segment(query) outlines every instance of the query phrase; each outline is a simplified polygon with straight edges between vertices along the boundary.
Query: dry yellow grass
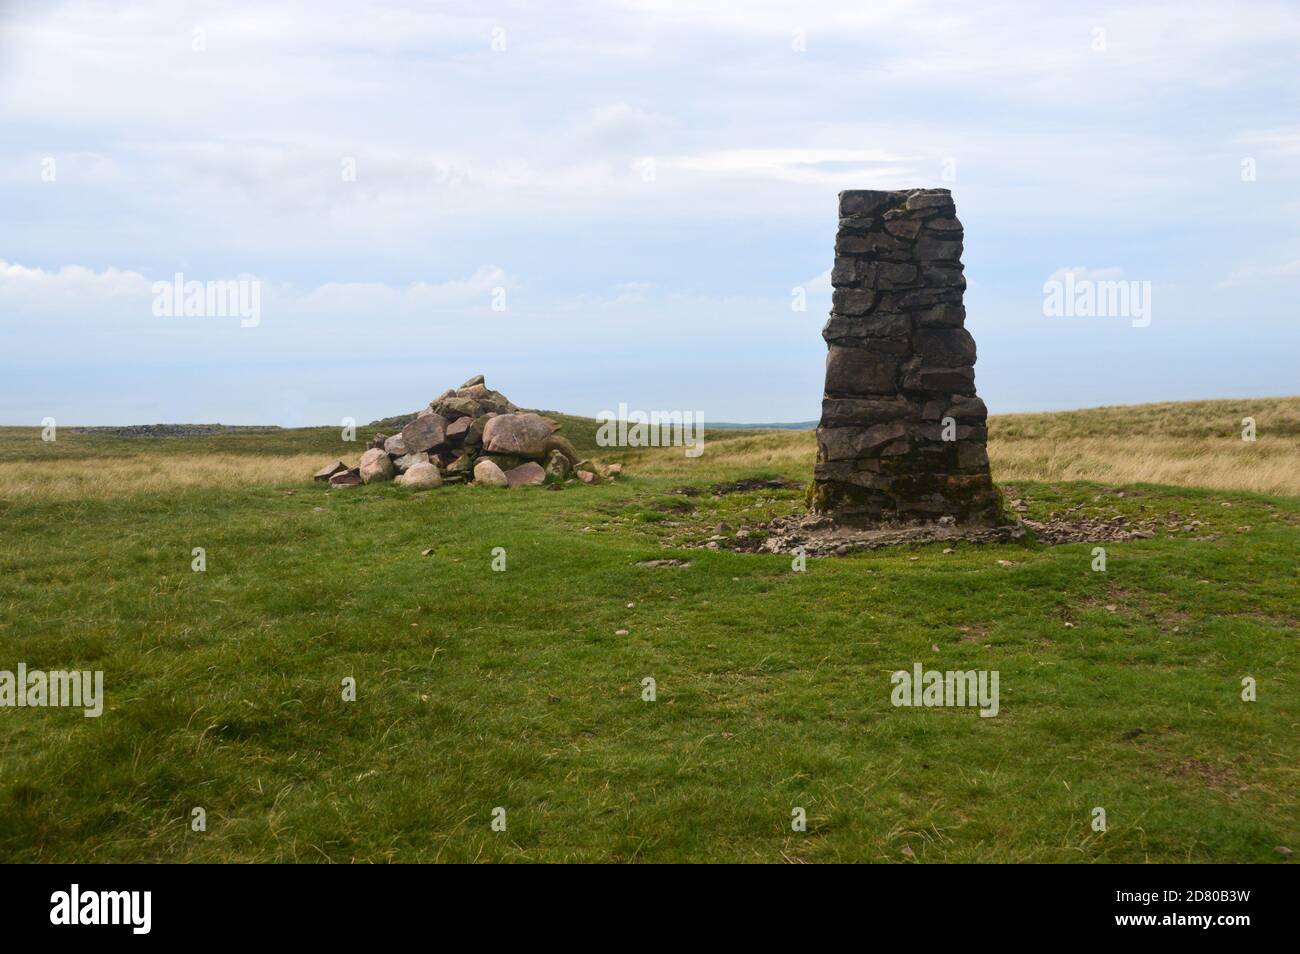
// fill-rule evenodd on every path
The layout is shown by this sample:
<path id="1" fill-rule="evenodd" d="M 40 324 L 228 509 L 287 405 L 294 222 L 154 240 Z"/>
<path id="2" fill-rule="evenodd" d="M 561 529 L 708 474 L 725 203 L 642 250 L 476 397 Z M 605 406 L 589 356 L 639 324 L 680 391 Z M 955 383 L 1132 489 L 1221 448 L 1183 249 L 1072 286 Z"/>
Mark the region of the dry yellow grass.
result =
<path id="1" fill-rule="evenodd" d="M 1113 484 L 1150 483 L 1300 496 L 1300 397 L 1162 403 L 1061 412 L 994 416 L 990 420 L 990 458 L 996 481 L 1092 481 Z M 816 450 L 811 431 L 770 431 L 761 434 L 710 441 L 700 462 L 684 462 L 678 449 L 645 451 L 629 459 L 635 472 L 659 475 L 690 475 L 713 479 L 739 468 L 780 471 L 811 469 Z M 1242 419 L 1248 417 L 1256 422 L 1256 441 L 1242 440 Z"/>
<path id="2" fill-rule="evenodd" d="M 1187 414 L 1187 405 L 1153 405 L 1052 414 L 991 417 L 989 452 L 995 480 L 1090 481 L 1113 484 L 1147 483 L 1300 496 L 1300 440 L 1296 436 L 1300 398 L 1254 402 L 1194 402 L 1205 407 L 1202 414 Z M 629 459 L 631 472 L 668 476 L 677 475 L 717 479 L 740 468 L 761 471 L 811 470 L 817 447 L 812 431 L 769 431 L 756 436 L 711 441 L 699 462 L 685 462 L 677 449 L 645 451 Z M 1241 410 L 1254 410 L 1259 434 L 1253 443 L 1240 439 Z M 1072 427 L 1087 434 L 1105 436 L 1067 436 Z M 1189 433 L 1197 421 L 1199 434 Z"/>
<path id="3" fill-rule="evenodd" d="M 213 486 L 253 486 L 303 482 L 325 463 L 325 456 L 318 454 L 235 456 L 212 453 L 172 454 L 138 453 L 101 459 L 90 457 L 63 459 L 46 462 L 18 461 L 0 462 L 0 498 L 17 499 L 66 500 L 105 499 L 130 494 L 146 494 Z"/>
<path id="4" fill-rule="evenodd" d="M 1300 496 L 1300 398 L 1264 398 L 1126 406 L 1051 413 L 996 416 L 990 419 L 990 456 L 996 481 L 1092 481 L 1115 485 L 1150 483 Z M 327 429 L 221 438 L 221 443 L 174 441 L 167 445 L 76 437 L 42 447 L 35 429 L 0 428 L 0 500 L 38 499 L 45 500 L 100 499 L 199 487 L 301 484 L 337 451 L 336 433 Z M 738 474 L 781 473 L 798 477 L 810 474 L 816 451 L 813 431 L 774 430 L 758 432 L 710 431 L 703 457 L 688 460 L 680 447 L 610 451 L 601 458 L 626 462 L 630 474 L 696 481 L 733 480 Z M 1258 433 L 1255 442 L 1241 440 L 1241 418 L 1254 417 Z M 571 418 L 566 434 L 583 423 Z"/>
<path id="5" fill-rule="evenodd" d="M 991 440 L 989 450 L 995 481 L 1092 481 L 1118 485 L 1148 483 L 1300 496 L 1300 449 L 1294 441 L 1258 439 L 1254 444 L 1236 440 L 1186 440 L 1135 437 L 1023 440 Z"/>
<path id="6" fill-rule="evenodd" d="M 806 469 L 810 472 L 816 453 L 816 443 L 813 431 L 771 430 L 715 439 L 712 433 L 706 435 L 704 454 L 695 459 L 687 459 L 681 447 L 622 451 L 609 457 L 628 463 L 628 472 L 648 476 L 676 477 L 685 480 L 714 480 L 733 479 L 738 470 L 778 472 Z"/>
<path id="7" fill-rule="evenodd" d="M 1006 415 L 991 417 L 989 449 L 995 480 L 1094 481 L 1113 484 L 1150 483 L 1300 496 L 1300 397 L 1181 402 L 1110 407 L 1051 413 Z M 1244 418 L 1255 421 L 1256 440 L 1242 440 Z"/>

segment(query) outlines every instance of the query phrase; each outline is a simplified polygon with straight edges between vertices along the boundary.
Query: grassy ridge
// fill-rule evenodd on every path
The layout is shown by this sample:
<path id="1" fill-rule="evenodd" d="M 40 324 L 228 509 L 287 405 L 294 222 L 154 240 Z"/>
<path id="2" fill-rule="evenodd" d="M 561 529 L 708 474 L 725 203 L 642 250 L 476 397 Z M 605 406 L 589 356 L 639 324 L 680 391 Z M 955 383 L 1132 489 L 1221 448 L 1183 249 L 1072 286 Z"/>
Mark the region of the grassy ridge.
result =
<path id="1" fill-rule="evenodd" d="M 1300 398 L 1263 398 L 1147 405 L 989 418 L 990 455 L 997 480 L 1145 482 L 1300 496 Z M 356 442 L 344 443 L 339 428 L 324 427 L 147 440 L 61 429 L 57 443 L 42 443 L 37 428 L 0 427 L 0 497 L 75 500 L 203 486 L 261 486 L 271 483 L 298 483 L 333 456 L 353 462 L 374 432 L 393 433 L 395 427 L 380 422 L 358 428 Z M 721 480 L 738 468 L 793 468 L 805 479 L 816 451 L 813 432 L 724 428 L 705 431 L 710 450 L 688 472 Z M 595 420 L 548 412 L 582 453 L 610 461 L 634 462 L 644 473 L 668 476 L 683 472 L 679 453 L 646 453 L 597 447 Z M 1255 418 L 1258 438 L 1251 443 L 1241 439 L 1242 418 Z"/>
<path id="2" fill-rule="evenodd" d="M 621 451 L 630 479 L 597 487 L 499 492 L 461 486 L 415 495 L 387 485 L 333 492 L 298 478 L 234 486 L 160 486 L 155 492 L 61 498 L 0 490 L 0 667 L 103 669 L 107 703 L 99 720 L 66 710 L 0 709 L 0 860 L 650 860 L 903 860 L 940 861 L 1276 861 L 1275 846 L 1300 842 L 1296 568 L 1300 506 L 1295 498 L 1139 485 L 1118 492 L 1091 482 L 1015 483 L 1033 517 L 1076 506 L 1083 515 L 1160 519 L 1157 538 L 1109 544 L 1107 572 L 1091 572 L 1091 546 L 920 547 L 816 561 L 796 575 L 787 558 L 681 548 L 725 522 L 734 528 L 800 509 L 797 490 L 682 497 L 675 489 L 763 473 L 807 480 L 809 447 L 794 435 L 721 432 L 698 461 L 671 450 Z M 0 433 L 3 467 L 106 465 L 119 452 L 166 475 L 177 453 L 230 467 L 267 457 L 338 453 L 337 429 L 201 438 L 144 445 L 81 434 L 36 448 L 32 428 Z M 1001 714 L 982 720 L 971 710 L 892 708 L 888 673 L 919 661 L 931 668 L 1000 670 Z M 594 449 L 594 423 L 570 420 L 564 431 L 581 449 Z M 667 555 L 690 560 L 688 567 L 644 568 L 637 561 Z M 1259 680 L 1258 702 L 1239 700 L 1243 675 Z M 808 832 L 790 831 L 792 807 L 807 808 Z M 507 808 L 507 832 L 489 830 L 493 807 Z M 207 809 L 208 831 L 189 830 L 193 807 Z M 194 546 L 207 549 L 207 573 L 189 569 Z M 343 677 L 357 678 L 358 701 L 341 701 Z M 1106 808 L 1108 832 L 1088 827 L 1095 806 Z M 645 676 L 657 680 L 657 701 L 640 699 Z M 490 569 L 496 546 L 507 550 L 506 572 Z"/>
<path id="3" fill-rule="evenodd" d="M 997 437 L 1004 440 L 1114 438 L 1125 437 L 1223 439 L 1240 440 L 1243 418 L 1255 418 L 1260 437 L 1300 439 L 1300 397 L 1279 397 L 1154 403 L 1043 413 L 999 415 L 993 418 Z"/>

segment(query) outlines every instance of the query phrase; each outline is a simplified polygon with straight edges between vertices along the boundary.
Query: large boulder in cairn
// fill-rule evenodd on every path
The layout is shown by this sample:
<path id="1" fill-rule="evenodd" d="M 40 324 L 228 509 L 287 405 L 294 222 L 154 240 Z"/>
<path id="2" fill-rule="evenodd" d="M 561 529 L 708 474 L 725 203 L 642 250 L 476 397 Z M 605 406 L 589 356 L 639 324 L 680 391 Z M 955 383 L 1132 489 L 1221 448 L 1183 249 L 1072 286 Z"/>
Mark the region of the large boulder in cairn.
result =
<path id="1" fill-rule="evenodd" d="M 545 481 L 546 472 L 538 463 L 530 461 L 504 473 L 509 487 L 542 485 Z"/>
<path id="2" fill-rule="evenodd" d="M 544 470 L 548 481 L 555 482 L 563 482 L 571 477 L 573 461 L 558 450 L 552 450 L 547 457 Z"/>
<path id="3" fill-rule="evenodd" d="M 468 475 L 472 473 L 473 466 L 476 462 L 477 456 L 472 450 L 465 450 L 448 465 L 445 469 L 450 472 L 462 472 Z"/>
<path id="4" fill-rule="evenodd" d="M 490 460 L 480 460 L 473 468 L 474 481 L 477 485 L 492 487 L 505 487 L 509 485 L 505 474 L 495 462 Z"/>
<path id="5" fill-rule="evenodd" d="M 501 393 L 490 389 L 481 384 L 455 391 L 457 399 L 474 401 L 485 411 L 504 414 L 517 412 L 519 408 L 511 402 Z"/>
<path id="6" fill-rule="evenodd" d="M 329 482 L 332 487 L 338 487 L 357 486 L 362 483 L 360 472 L 358 468 L 350 468 L 336 473 L 330 478 Z"/>
<path id="7" fill-rule="evenodd" d="M 472 419 L 484 413 L 486 409 L 478 401 L 471 397 L 452 396 L 438 399 L 430 405 L 430 409 L 445 419 L 450 422 L 462 417 L 468 417 Z"/>
<path id="8" fill-rule="evenodd" d="M 425 411 L 419 415 L 405 426 L 400 435 L 407 453 L 427 452 L 445 443 L 445 429 L 446 423 L 442 417 L 430 411 Z"/>
<path id="9" fill-rule="evenodd" d="M 449 409 L 465 406 L 447 402 L 452 398 L 476 402 L 480 410 L 470 416 L 476 417 L 486 412 L 494 412 L 500 414 L 516 413 L 520 409 L 500 392 L 490 389 L 486 385 L 484 376 L 480 374 L 472 377 L 458 388 L 443 394 L 431 404 L 432 408 L 445 415 Z"/>
<path id="10" fill-rule="evenodd" d="M 313 475 L 313 479 L 317 481 L 327 481 L 337 474 L 349 470 L 342 460 L 337 460 L 332 463 L 327 465 Z"/>
<path id="11" fill-rule="evenodd" d="M 463 482 L 472 479 L 473 471 L 476 461 L 475 456 L 468 451 L 457 458 L 444 469 L 444 479 L 449 482 Z"/>
<path id="12" fill-rule="evenodd" d="M 456 396 L 464 398 L 471 398 L 476 400 L 491 399 L 492 392 L 484 384 L 481 383 L 470 386 L 465 386 L 456 390 Z"/>
<path id="13" fill-rule="evenodd" d="M 400 479 L 401 484 L 408 489 L 415 490 L 435 489 L 441 487 L 443 482 L 441 474 L 436 466 L 431 463 L 425 462 L 412 465 Z"/>
<path id="14" fill-rule="evenodd" d="M 496 416 L 495 412 L 489 412 L 473 419 L 471 424 L 464 437 L 463 444 L 467 447 L 481 447 L 483 434 L 489 420 Z"/>
<path id="15" fill-rule="evenodd" d="M 480 460 L 490 460 L 495 463 L 504 473 L 527 462 L 530 458 L 514 455 L 505 455 L 481 453 L 478 458 Z"/>
<path id="16" fill-rule="evenodd" d="M 363 453 L 359 466 L 359 471 L 362 482 L 367 484 L 374 482 L 391 480 L 395 474 L 395 468 L 391 459 L 382 448 L 372 448 Z"/>
<path id="17" fill-rule="evenodd" d="M 570 463 L 575 463 L 580 460 L 581 456 L 571 442 L 561 434 L 557 432 L 549 436 L 543 444 L 548 457 L 552 451 L 557 451 L 569 459 Z"/>
<path id="18" fill-rule="evenodd" d="M 520 409 L 500 392 L 489 389 L 485 395 L 477 399 L 486 410 L 501 414 L 517 413 Z"/>
<path id="19" fill-rule="evenodd" d="M 488 420 L 483 433 L 483 445 L 486 452 L 508 454 L 532 458 L 543 458 L 547 452 L 546 441 L 556 431 L 556 424 L 534 413 L 513 413 L 499 415 Z"/>
<path id="20" fill-rule="evenodd" d="M 429 463 L 430 459 L 427 452 L 422 452 L 407 454 L 394 459 L 394 465 L 399 473 L 405 473 L 411 466 L 421 463 Z"/>
<path id="21" fill-rule="evenodd" d="M 400 433 L 387 438 L 384 442 L 383 448 L 389 455 L 395 458 L 399 458 L 409 453 L 401 434 Z"/>
<path id="22" fill-rule="evenodd" d="M 457 419 L 449 424 L 445 431 L 447 442 L 454 445 L 462 444 L 466 436 L 473 424 L 473 418 L 466 416 Z"/>

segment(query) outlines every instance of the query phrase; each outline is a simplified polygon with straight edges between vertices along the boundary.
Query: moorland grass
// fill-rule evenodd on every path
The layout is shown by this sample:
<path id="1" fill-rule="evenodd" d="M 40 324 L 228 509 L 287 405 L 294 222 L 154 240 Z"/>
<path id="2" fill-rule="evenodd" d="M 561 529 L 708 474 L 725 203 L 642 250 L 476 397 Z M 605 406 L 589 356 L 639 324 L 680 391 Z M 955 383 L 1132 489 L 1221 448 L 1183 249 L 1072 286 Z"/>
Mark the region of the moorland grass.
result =
<path id="1" fill-rule="evenodd" d="M 71 710 L 0 708 L 0 861 L 96 861 L 1275 861 L 1300 841 L 1297 614 L 1300 502 L 1292 497 L 1136 483 L 1011 479 L 1033 518 L 1074 506 L 1081 515 L 1160 519 L 1156 538 L 1109 544 L 1106 573 L 1092 572 L 1092 545 L 924 546 L 812 561 L 796 574 L 788 557 L 690 549 L 721 523 L 750 526 L 803 507 L 798 489 L 709 494 L 713 482 L 762 475 L 806 481 L 812 461 L 808 434 L 718 432 L 697 461 L 676 450 L 619 451 L 629 476 L 604 486 L 498 491 L 458 486 L 416 495 L 390 485 L 334 490 L 310 483 L 301 464 L 348 452 L 332 428 L 154 442 L 66 433 L 49 446 L 30 428 L 0 432 L 0 668 L 103 669 L 106 711 L 96 720 Z M 929 668 L 1000 671 L 1000 713 L 892 707 L 890 673 L 919 661 Z M 49 473 L 111 467 L 117 460 L 162 476 L 144 487 L 72 488 Z M 1090 421 L 1079 440 L 1132 439 L 1132 415 L 1114 408 L 1112 434 Z M 1014 441 L 1070 441 L 1046 420 L 1028 423 Z M 168 483 L 182 459 L 227 479 Z M 573 418 L 565 430 L 584 452 L 594 449 L 594 427 Z M 688 567 L 638 567 L 654 557 L 689 559 Z M 1243 676 L 1258 680 L 1258 702 L 1241 701 Z M 793 807 L 807 809 L 808 831 L 791 831 Z M 190 830 L 192 808 L 207 810 L 207 832 Z M 192 548 L 206 548 L 207 572 L 191 571 Z M 506 808 L 506 832 L 489 828 L 494 807 Z M 1105 808 L 1108 831 L 1091 830 L 1093 808 Z M 357 701 L 342 701 L 341 680 L 356 679 Z M 506 571 L 492 571 L 493 547 L 506 550 Z M 656 680 L 656 701 L 642 701 L 644 678 Z M 282 471 L 239 471 L 280 459 Z"/>

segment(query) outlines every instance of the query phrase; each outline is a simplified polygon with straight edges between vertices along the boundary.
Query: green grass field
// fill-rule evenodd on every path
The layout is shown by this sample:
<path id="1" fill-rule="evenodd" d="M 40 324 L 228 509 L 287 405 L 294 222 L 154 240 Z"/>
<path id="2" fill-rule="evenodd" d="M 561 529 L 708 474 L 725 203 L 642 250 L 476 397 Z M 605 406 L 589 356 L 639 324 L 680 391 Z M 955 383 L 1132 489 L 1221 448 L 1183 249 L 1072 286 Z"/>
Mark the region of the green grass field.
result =
<path id="1" fill-rule="evenodd" d="M 309 481 L 300 460 L 359 453 L 330 428 L 148 442 L 64 431 L 48 445 L 34 428 L 0 428 L 0 518 L 0 668 L 103 670 L 106 709 L 96 720 L 76 710 L 0 708 L 0 861 L 501 861 L 1274 862 L 1300 846 L 1300 703 L 1297 632 L 1300 497 L 1170 486 L 1010 479 L 1032 518 L 1077 505 L 1081 515 L 1159 519 L 1156 538 L 1107 544 L 1107 572 L 1092 571 L 1092 544 L 919 547 L 813 561 L 796 574 L 788 557 L 679 548 L 715 533 L 801 509 L 798 489 L 709 494 L 713 482 L 763 475 L 808 480 L 813 454 L 808 434 L 717 431 L 699 461 L 670 450 L 616 452 L 627 478 L 598 486 L 498 491 L 460 486 L 416 495 L 390 485 L 332 490 Z M 1000 671 L 1000 713 L 892 707 L 890 673 L 913 666 Z M 218 469 L 279 455 L 292 463 L 280 477 L 168 484 L 171 474 L 205 456 Z M 140 492 L 112 469 L 115 459 L 160 476 Z M 566 418 L 565 432 L 582 450 L 595 448 L 591 422 Z M 690 560 L 686 567 L 638 567 L 660 556 Z M 1257 679 L 1258 701 L 1241 700 L 1244 676 Z M 192 548 L 206 549 L 207 572 L 191 571 Z M 791 831 L 793 808 L 806 809 L 807 831 Z M 190 830 L 194 807 L 206 810 L 207 831 Z M 506 549 L 506 571 L 492 571 L 493 548 Z M 1093 808 L 1105 808 L 1107 831 L 1092 830 Z M 343 701 L 343 678 L 356 679 L 357 700 Z M 506 831 L 490 827 L 496 806 L 505 808 Z M 656 700 L 642 701 L 644 678 L 656 680 Z M 1088 439 L 1106 436 L 1090 417 Z"/>

